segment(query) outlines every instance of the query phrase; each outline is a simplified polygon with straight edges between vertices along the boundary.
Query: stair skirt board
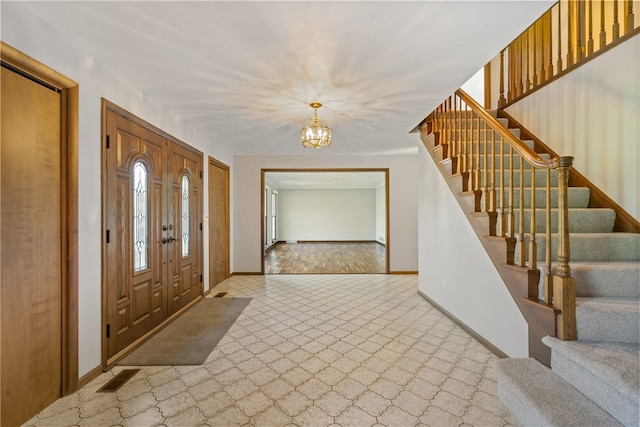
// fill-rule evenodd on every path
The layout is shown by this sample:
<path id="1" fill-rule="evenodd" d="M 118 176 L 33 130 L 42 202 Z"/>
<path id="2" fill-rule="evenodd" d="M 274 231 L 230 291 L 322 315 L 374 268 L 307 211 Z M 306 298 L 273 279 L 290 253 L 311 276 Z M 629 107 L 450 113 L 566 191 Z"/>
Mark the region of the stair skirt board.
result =
<path id="1" fill-rule="evenodd" d="M 578 427 L 591 426 L 621 426 L 619 422 L 609 414 L 557 375 L 534 359 L 503 359 L 496 362 L 495 368 L 498 379 L 498 393 L 501 400 L 513 416 L 526 426 L 574 426 Z"/>
<path id="2" fill-rule="evenodd" d="M 639 417 L 640 411 L 639 403 L 640 399 L 640 354 L 638 345 L 628 344 L 600 343 L 586 343 L 574 341 L 563 341 L 550 337 L 544 337 L 543 342 L 552 348 L 552 369 L 554 373 L 566 381 L 626 426 L 638 426 L 640 421 Z"/>

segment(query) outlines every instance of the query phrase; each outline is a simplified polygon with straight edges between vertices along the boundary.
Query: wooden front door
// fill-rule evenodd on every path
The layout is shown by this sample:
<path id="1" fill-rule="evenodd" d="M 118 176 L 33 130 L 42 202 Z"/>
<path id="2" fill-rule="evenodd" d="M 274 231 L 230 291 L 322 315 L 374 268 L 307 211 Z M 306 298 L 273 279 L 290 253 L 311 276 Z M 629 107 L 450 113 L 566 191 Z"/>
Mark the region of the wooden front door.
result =
<path id="1" fill-rule="evenodd" d="M 104 177 L 104 216 L 105 230 L 104 253 L 104 274 L 106 365 L 110 364 L 131 349 L 141 340 L 173 315 L 202 295 L 201 182 L 202 154 L 175 142 L 124 115 L 117 107 L 106 108 L 105 121 Z"/>
<path id="2" fill-rule="evenodd" d="M 230 262 L 229 249 L 230 235 L 229 188 L 229 167 L 226 165 L 210 157 L 209 160 L 209 252 L 209 283 L 210 289 L 229 277 L 230 271 Z"/>
<path id="3" fill-rule="evenodd" d="M 0 425 L 20 425 L 61 396 L 62 382 L 62 295 L 64 283 L 62 196 L 61 99 L 61 94 L 2 66 L 1 74 L 1 211 L 1 388 Z"/>
<path id="4" fill-rule="evenodd" d="M 168 257 L 168 277 L 170 281 L 169 300 L 169 313 L 175 313 L 202 293 L 202 268 L 201 264 L 202 248 L 202 225 L 201 221 L 202 203 L 201 189 L 202 157 L 183 147 L 173 144 L 171 148 L 169 182 L 171 195 L 170 202 L 166 207 L 168 214 L 168 229 L 166 250 Z"/>

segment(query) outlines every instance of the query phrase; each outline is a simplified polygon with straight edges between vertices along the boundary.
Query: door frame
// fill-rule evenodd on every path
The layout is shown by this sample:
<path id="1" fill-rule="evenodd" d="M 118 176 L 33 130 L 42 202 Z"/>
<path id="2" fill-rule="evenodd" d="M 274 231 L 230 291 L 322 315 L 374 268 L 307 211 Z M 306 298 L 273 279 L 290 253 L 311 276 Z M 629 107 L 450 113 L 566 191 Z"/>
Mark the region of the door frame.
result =
<path id="1" fill-rule="evenodd" d="M 62 273 L 61 337 L 62 361 L 61 396 L 67 395 L 77 390 L 78 384 L 78 227 L 78 138 L 79 84 L 1 41 L 0 40 L 0 60 L 10 68 L 28 78 L 58 90 L 61 96 L 61 207 L 62 229 L 61 242 L 63 258 Z"/>
<path id="2" fill-rule="evenodd" d="M 383 172 L 385 175 L 385 229 L 385 274 L 390 274 L 390 200 L 389 177 L 389 168 L 263 168 L 261 171 L 261 182 L 260 187 L 261 197 L 260 212 L 261 224 L 260 245 L 261 251 L 260 255 L 261 265 L 261 274 L 265 275 L 265 264 L 264 257 L 265 251 L 263 242 L 265 230 L 264 218 L 265 204 L 265 173 L 274 172 L 299 172 L 303 173 L 308 172 Z"/>
<path id="3" fill-rule="evenodd" d="M 226 199 L 224 208 L 227 221 L 225 225 L 226 231 L 226 240 L 225 244 L 226 258 L 226 272 L 227 278 L 230 277 L 230 222 L 231 218 L 230 213 L 230 167 L 224 163 L 210 156 L 208 158 L 208 195 L 207 200 L 209 221 L 208 222 L 208 234 L 209 276 L 208 291 L 209 291 L 218 284 L 211 284 L 213 270 L 212 254 L 211 250 L 212 224 L 211 218 L 213 217 L 213 213 L 212 204 L 210 203 L 212 174 L 212 167 L 216 167 L 224 171 L 226 175 L 227 184 L 226 193 Z"/>
<path id="4" fill-rule="evenodd" d="M 107 264 L 105 259 L 106 233 L 107 204 L 105 198 L 107 183 L 106 157 L 107 143 L 107 112 L 110 111 L 156 134 L 170 142 L 198 154 L 200 158 L 200 176 L 193 179 L 203 179 L 203 153 L 199 150 L 173 136 L 123 108 L 104 98 L 101 98 L 101 223 L 101 241 L 102 259 L 101 268 L 101 347 L 102 368 L 105 370 L 115 365 L 117 361 L 136 348 L 180 316 L 203 298 L 204 294 L 204 282 L 200 282 L 200 295 L 186 305 L 167 317 L 163 322 L 140 337 L 131 344 L 112 357 L 108 357 L 106 326 L 108 322 L 107 315 Z M 199 249 L 198 260 L 201 276 L 203 272 L 203 242 L 201 230 L 198 227 L 198 235 Z M 200 207 L 199 218 L 197 222 L 201 222 L 204 209 L 204 196 Z M 203 185 L 202 183 L 200 189 L 201 195 Z"/>

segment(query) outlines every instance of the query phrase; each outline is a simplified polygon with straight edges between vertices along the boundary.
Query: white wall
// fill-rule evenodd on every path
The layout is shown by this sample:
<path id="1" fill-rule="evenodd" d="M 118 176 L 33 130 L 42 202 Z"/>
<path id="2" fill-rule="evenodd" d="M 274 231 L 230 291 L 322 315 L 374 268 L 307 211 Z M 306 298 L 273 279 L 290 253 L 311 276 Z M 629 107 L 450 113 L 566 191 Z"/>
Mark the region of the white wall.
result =
<path id="1" fill-rule="evenodd" d="M 484 88 L 485 84 L 484 67 L 479 70 L 464 83 L 461 87 L 462 91 L 463 90 L 477 102 L 481 105 L 484 105 Z"/>
<path id="2" fill-rule="evenodd" d="M 511 357 L 528 357 L 528 326 L 489 257 L 433 160 L 421 143 L 419 153 L 420 171 L 418 177 L 419 183 L 419 289 L 473 330 Z"/>
<path id="3" fill-rule="evenodd" d="M 575 157 L 574 167 L 637 219 L 640 219 L 640 120 L 640 34 L 630 40 L 583 65 L 574 71 L 537 91 L 505 110 L 531 131 L 558 154 Z"/>
<path id="4" fill-rule="evenodd" d="M 119 76 L 110 72 L 107 65 L 95 59 L 94 52 L 82 52 L 75 49 L 73 40 L 64 39 L 46 23 L 29 13 L 27 7 L 22 7 L 20 3 L 2 3 L 2 41 L 75 81 L 79 84 L 79 233 L 78 237 L 79 253 L 79 332 L 79 375 L 82 376 L 101 364 L 101 237 L 102 233 L 101 222 L 101 96 L 135 114 L 147 121 L 204 152 L 204 176 L 207 177 L 207 156 L 210 155 L 232 167 L 233 158 L 226 153 L 210 147 L 209 141 L 185 128 L 178 118 L 170 114 L 164 107 L 148 100 L 145 95 Z M 205 206 L 204 216 L 205 220 L 203 235 L 205 284 L 208 282 L 208 214 Z M 207 198 L 207 179 L 204 179 L 204 197 Z"/>
<path id="5" fill-rule="evenodd" d="M 232 253 L 232 272 L 260 272 L 262 259 L 261 236 L 261 216 L 260 206 L 261 190 L 261 169 L 340 168 L 389 168 L 390 216 L 390 227 L 389 250 L 391 271 L 417 271 L 418 266 L 417 245 L 417 159 L 417 155 L 391 156 L 348 156 L 308 155 L 304 156 L 270 157 L 258 156 L 235 156 L 232 174 L 234 197 L 234 223 L 232 227 L 233 242 Z"/>
<path id="6" fill-rule="evenodd" d="M 375 189 L 280 189 L 278 193 L 279 199 L 278 205 L 279 211 L 277 219 L 278 223 L 278 240 L 285 241 L 291 240 L 314 241 L 346 241 L 375 240 L 376 213 L 375 204 Z"/>

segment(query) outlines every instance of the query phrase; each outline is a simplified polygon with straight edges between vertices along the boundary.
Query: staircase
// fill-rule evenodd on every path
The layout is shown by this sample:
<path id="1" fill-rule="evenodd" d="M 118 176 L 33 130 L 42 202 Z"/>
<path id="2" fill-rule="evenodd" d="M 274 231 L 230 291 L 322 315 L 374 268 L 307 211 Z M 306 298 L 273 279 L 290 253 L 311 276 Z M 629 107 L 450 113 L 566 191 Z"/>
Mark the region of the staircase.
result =
<path id="1" fill-rule="evenodd" d="M 500 397 L 508 409 L 525 425 L 547 425 L 570 426 L 615 425 L 638 426 L 640 409 L 640 238 L 637 221 L 619 232 L 620 214 L 610 207 L 591 207 L 593 189 L 586 187 L 559 188 L 559 172 L 537 169 L 523 161 L 518 153 L 514 153 L 504 139 L 494 136 L 506 130 L 543 160 L 558 157 L 552 152 L 543 153 L 544 148 L 539 141 L 526 139 L 530 134 L 507 117 L 488 122 L 476 110 L 480 107 L 462 91 L 457 91 L 452 104 L 451 98 L 430 115 L 421 127 L 421 138 L 437 164 L 480 239 L 530 326 L 531 359 L 503 359 L 496 363 Z M 566 290 L 556 287 L 560 240 L 563 227 L 567 228 L 571 278 L 565 281 Z M 574 335 L 558 339 L 560 329 L 573 327 Z M 567 207 L 566 226 L 558 214 L 562 204 Z M 452 111 L 451 106 L 464 105 L 464 110 Z"/>

